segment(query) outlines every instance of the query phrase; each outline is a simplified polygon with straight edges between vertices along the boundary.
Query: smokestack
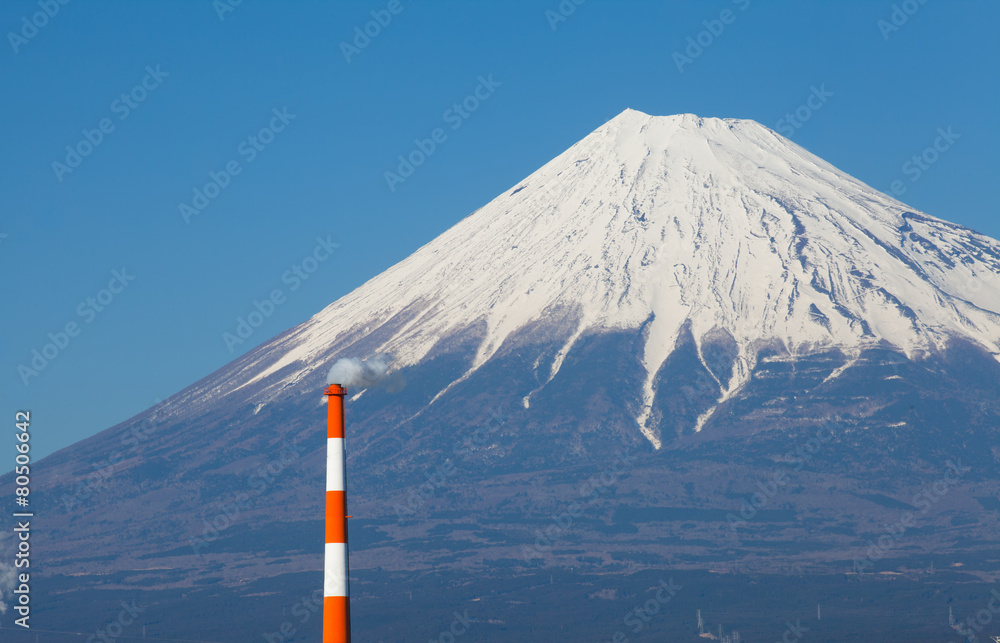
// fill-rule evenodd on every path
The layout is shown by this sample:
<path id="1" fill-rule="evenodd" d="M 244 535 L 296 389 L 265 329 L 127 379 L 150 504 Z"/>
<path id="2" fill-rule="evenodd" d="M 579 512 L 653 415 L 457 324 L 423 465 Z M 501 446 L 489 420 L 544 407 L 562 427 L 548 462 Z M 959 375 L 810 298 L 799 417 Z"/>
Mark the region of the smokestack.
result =
<path id="1" fill-rule="evenodd" d="M 324 581 L 323 643 L 350 643 L 350 615 L 349 611 L 346 484 L 346 456 L 344 434 L 344 400 L 347 390 L 339 384 L 333 383 L 326 388 L 325 393 L 328 397 L 328 430 L 327 453 L 325 556 Z"/>

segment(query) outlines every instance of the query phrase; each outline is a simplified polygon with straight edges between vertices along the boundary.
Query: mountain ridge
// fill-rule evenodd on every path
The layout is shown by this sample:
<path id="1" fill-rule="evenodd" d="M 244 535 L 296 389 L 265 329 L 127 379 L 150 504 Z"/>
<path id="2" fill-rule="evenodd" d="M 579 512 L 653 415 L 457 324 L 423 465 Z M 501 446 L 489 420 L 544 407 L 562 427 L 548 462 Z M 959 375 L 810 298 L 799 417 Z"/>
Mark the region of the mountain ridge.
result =
<path id="1" fill-rule="evenodd" d="M 52 622 L 91 612 L 94 601 L 138 594 L 200 612 L 266 603 L 239 626 L 249 638 L 285 618 L 280 609 L 322 585 L 326 434 L 323 392 L 327 370 L 337 358 L 390 353 L 396 358 L 385 384 L 348 392 L 347 419 L 352 584 L 364 578 L 356 600 L 378 600 L 392 593 L 393 574 L 441 573 L 443 589 L 396 605 L 417 619 L 468 584 L 517 586 L 543 569 L 565 575 L 567 588 L 645 572 L 801 573 L 844 579 L 850 596 L 859 570 L 899 575 L 930 566 L 968 583 L 1000 579 L 995 550 L 1000 492 L 1000 364 L 996 358 L 999 242 L 913 210 L 865 186 L 757 123 L 688 117 L 651 117 L 631 110 L 618 116 L 405 259 L 317 313 L 141 414 L 39 461 L 34 471 L 32 500 L 38 525 L 31 547 L 46 564 L 39 577 L 59 598 Z M 905 545 L 874 556 L 865 552 L 900 510 L 959 459 L 968 470 L 906 535 Z M 587 499 L 584 512 L 567 527 L 555 520 L 608 469 L 614 453 L 626 453 L 629 465 Z M 509 595 L 477 590 L 476 605 L 485 614 L 502 613 Z M 765 488 L 772 490 L 744 525 L 729 522 Z M 170 630 L 180 638 L 205 638 L 186 621 Z M 550 545 L 529 548 L 554 523 L 560 528 Z M 13 493 L 13 475 L 0 477 L 0 493 Z M 14 543 L 0 534 L 0 551 Z"/>
<path id="2" fill-rule="evenodd" d="M 397 264 L 324 309 L 273 346 L 284 354 L 241 387 L 265 379 L 280 390 L 289 380 L 273 380 L 274 372 L 300 361 L 307 370 L 343 338 L 398 317 L 413 316 L 372 350 L 392 355 L 398 368 L 411 366 L 430 353 L 439 338 L 483 322 L 487 330 L 467 375 L 483 365 L 516 330 L 547 318 L 556 309 L 576 309 L 580 318 L 544 379 L 551 381 L 574 342 L 590 328 L 638 328 L 648 324 L 642 409 L 636 417 L 644 435 L 657 448 L 663 443 L 656 426 L 649 426 L 655 376 L 671 353 L 684 324 L 690 321 L 697 346 L 708 332 L 727 331 L 740 348 L 728 394 L 744 384 L 756 358 L 752 343 L 761 339 L 778 339 L 790 351 L 833 346 L 854 352 L 886 340 L 910 356 L 941 349 L 952 335 L 967 337 L 1000 357 L 1000 244 L 974 231 L 919 213 L 863 184 L 762 125 L 742 119 L 707 119 L 688 114 L 657 118 L 629 109 L 616 116 L 535 172 Z"/>

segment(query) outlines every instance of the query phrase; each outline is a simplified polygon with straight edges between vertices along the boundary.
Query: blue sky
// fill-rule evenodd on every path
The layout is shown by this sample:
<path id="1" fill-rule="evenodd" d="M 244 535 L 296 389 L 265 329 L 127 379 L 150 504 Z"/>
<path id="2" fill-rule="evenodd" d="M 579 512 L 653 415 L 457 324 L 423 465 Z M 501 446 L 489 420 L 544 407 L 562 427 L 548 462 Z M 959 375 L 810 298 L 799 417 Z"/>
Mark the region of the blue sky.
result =
<path id="1" fill-rule="evenodd" d="M 429 0 L 306 2 L 249 0 L 181 1 L 9 0 L 0 5 L 4 144 L 0 180 L 0 266 L 7 309 L 0 319 L 3 407 L 12 424 L 15 409 L 32 410 L 34 455 L 42 456 L 122 421 L 217 369 L 246 350 L 305 319 L 418 248 L 627 107 L 651 113 L 750 118 L 790 134 L 794 141 L 883 192 L 900 180 L 904 203 L 1000 238 L 995 186 L 1000 130 L 997 125 L 1000 5 L 994 2 L 771 1 L 629 2 L 625 1 L 433 2 Z M 391 190 L 384 176 L 438 126 L 448 134 L 421 166 Z M 243 344 L 227 345 L 223 337 L 276 289 L 284 296 Z M 924 168 L 905 163 L 926 150 L 947 127 L 958 136 Z M 52 339 L 65 343 L 35 375 L 18 373 Z M 180 212 L 213 177 L 223 186 L 198 213 Z M 447 112 L 475 91 L 484 79 L 492 86 L 472 112 Z M 809 119 L 794 125 L 780 119 L 797 110 Z M 353 41 L 366 27 L 374 37 Z"/>

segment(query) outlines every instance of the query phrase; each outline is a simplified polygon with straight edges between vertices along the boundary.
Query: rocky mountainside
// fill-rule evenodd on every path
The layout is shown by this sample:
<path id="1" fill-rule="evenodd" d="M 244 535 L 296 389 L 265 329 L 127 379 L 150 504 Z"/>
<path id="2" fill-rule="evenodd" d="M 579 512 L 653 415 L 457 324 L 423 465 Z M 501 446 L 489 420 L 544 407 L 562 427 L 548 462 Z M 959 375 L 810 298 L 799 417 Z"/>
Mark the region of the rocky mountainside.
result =
<path id="1" fill-rule="evenodd" d="M 64 609 L 129 592 L 159 592 L 164 605 L 207 593 L 237 602 L 264 595 L 284 610 L 321 579 L 325 451 L 323 378 L 334 359 L 382 354 L 392 358 L 390 376 L 378 386 L 351 391 L 347 404 L 352 571 L 365 576 L 356 600 L 384 595 L 390 574 L 429 571 L 517 578 L 547 568 L 615 576 L 660 569 L 831 574 L 951 568 L 983 581 L 999 576 L 994 541 L 1000 527 L 1000 402 L 1000 242 L 912 209 L 865 185 L 754 121 L 687 116 L 653 117 L 628 109 L 430 243 L 317 314 L 144 413 L 42 460 L 34 480 L 38 528 L 34 543 L 44 576 Z"/>

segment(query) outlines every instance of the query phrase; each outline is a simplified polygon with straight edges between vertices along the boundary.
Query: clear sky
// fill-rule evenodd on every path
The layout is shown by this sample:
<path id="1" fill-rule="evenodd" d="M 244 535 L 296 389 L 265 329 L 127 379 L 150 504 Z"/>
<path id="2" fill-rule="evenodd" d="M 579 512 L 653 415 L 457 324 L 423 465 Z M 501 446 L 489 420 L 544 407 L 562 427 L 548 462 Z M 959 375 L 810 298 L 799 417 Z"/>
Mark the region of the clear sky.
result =
<path id="1" fill-rule="evenodd" d="M 907 0 L 630 2 L 621 0 L 446 2 L 427 0 L 310 2 L 250 0 L 187 1 L 7 0 L 0 4 L 3 153 L 0 168 L 0 255 L 5 309 L 0 317 L 3 411 L 12 426 L 15 409 L 32 410 L 34 455 L 39 457 L 122 421 L 222 366 L 239 354 L 300 322 L 407 255 L 629 106 L 654 115 L 680 114 L 757 119 L 882 192 L 903 186 L 899 199 L 923 211 L 1000 237 L 996 191 L 1000 3 L 953 0 Z M 437 127 L 445 132 L 421 166 L 391 188 L 385 177 Z M 241 345 L 223 339 L 277 288 L 280 301 Z M 0 456 L 0 471 L 12 468 L 14 449 Z M 53 341 L 46 362 L 31 359 Z"/>

